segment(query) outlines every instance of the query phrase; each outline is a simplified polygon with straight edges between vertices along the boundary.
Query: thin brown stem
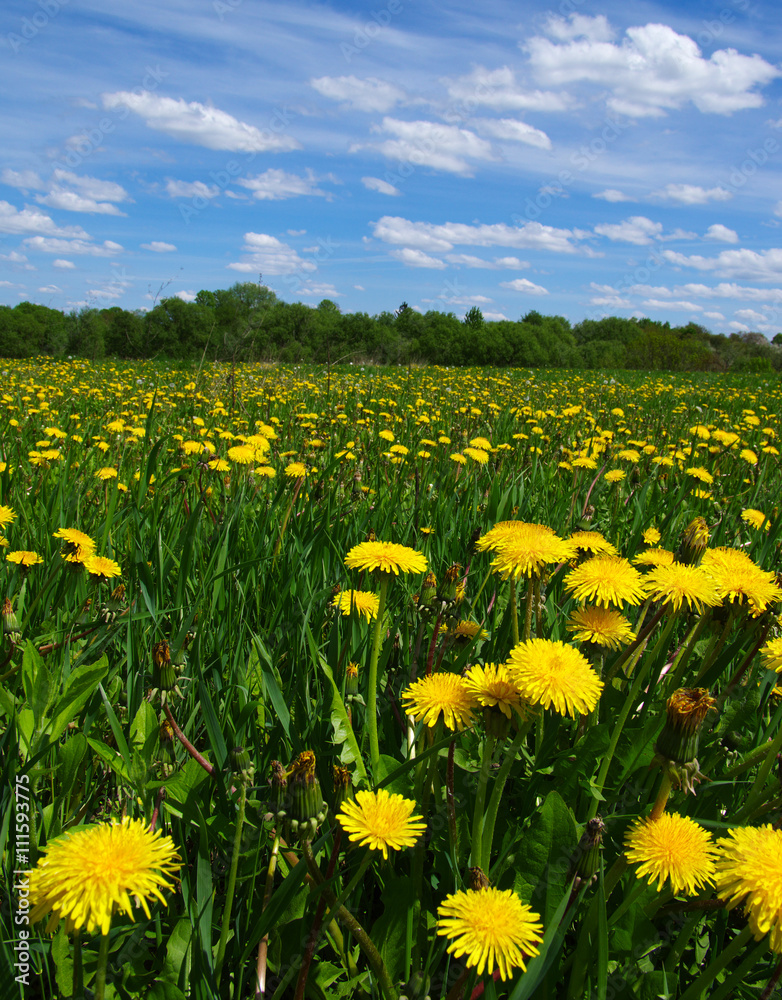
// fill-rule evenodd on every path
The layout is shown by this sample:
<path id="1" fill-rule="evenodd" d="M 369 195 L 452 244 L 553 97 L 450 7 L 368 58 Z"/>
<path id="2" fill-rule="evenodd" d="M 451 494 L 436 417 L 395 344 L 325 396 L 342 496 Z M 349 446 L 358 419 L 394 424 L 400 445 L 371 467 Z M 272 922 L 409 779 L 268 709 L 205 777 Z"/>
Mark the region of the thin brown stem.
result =
<path id="1" fill-rule="evenodd" d="M 170 709 L 168 702 L 165 702 L 163 706 L 168 721 L 171 726 L 174 733 L 190 755 L 194 759 L 214 778 L 215 773 L 215 769 L 190 742 L 179 727 Z"/>

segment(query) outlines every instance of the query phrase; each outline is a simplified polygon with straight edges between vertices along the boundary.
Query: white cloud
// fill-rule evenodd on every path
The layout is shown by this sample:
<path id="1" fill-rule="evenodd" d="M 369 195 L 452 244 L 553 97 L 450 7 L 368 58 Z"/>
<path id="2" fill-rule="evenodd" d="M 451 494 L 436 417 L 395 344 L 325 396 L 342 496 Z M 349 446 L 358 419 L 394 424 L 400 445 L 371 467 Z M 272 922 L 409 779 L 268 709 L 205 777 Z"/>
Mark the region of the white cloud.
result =
<path id="1" fill-rule="evenodd" d="M 678 310 L 692 312 L 700 312 L 703 307 L 691 302 L 682 300 L 678 301 L 669 299 L 662 300 L 658 299 L 647 299 L 641 304 L 646 308 L 673 310 Z"/>
<path id="2" fill-rule="evenodd" d="M 52 262 L 52 266 L 58 269 L 66 270 L 75 269 L 76 265 L 71 261 L 65 259 L 61 259 L 57 258 Z"/>
<path id="3" fill-rule="evenodd" d="M 662 298 L 672 298 L 731 299 L 782 304 L 782 288 L 757 288 L 726 282 L 721 282 L 713 287 L 700 283 L 687 283 L 670 289 L 664 286 L 656 286 L 637 284 L 621 289 L 623 293 L 639 296 Z M 620 291 L 609 285 L 599 285 L 592 283 L 591 287 L 597 291 L 613 294 Z"/>
<path id="4" fill-rule="evenodd" d="M 154 241 L 140 245 L 142 249 L 157 253 L 162 253 L 173 252 L 177 250 L 176 246 L 167 242 L 155 241 Z"/>
<path id="5" fill-rule="evenodd" d="M 721 321 L 725 321 L 725 316 L 721 313 L 717 311 L 706 311 L 703 316 L 713 320 Z"/>
<path id="6" fill-rule="evenodd" d="M 56 294 L 61 292 L 62 290 L 60 287 L 53 284 L 49 284 L 38 288 L 38 292 L 48 294 Z"/>
<path id="7" fill-rule="evenodd" d="M 543 287 L 532 282 L 524 278 L 520 278 L 512 281 L 499 283 L 501 287 L 532 295 L 540 296 L 549 294 L 548 290 Z"/>
<path id="8" fill-rule="evenodd" d="M 721 224 L 713 224 L 708 229 L 705 234 L 704 238 L 720 242 L 731 243 L 737 243 L 739 239 L 737 233 L 733 230 Z"/>
<path id="9" fill-rule="evenodd" d="M 721 277 L 745 279 L 755 281 L 782 281 L 782 248 L 772 248 L 758 252 L 746 249 L 721 251 L 716 257 L 709 258 L 699 255 L 688 256 L 674 251 L 662 251 L 662 257 L 672 264 L 683 267 L 690 267 L 702 271 L 712 271 Z"/>
<path id="10" fill-rule="evenodd" d="M 573 14 L 568 18 L 551 14 L 546 23 L 545 30 L 550 36 L 560 41 L 571 41 L 577 38 L 583 38 L 594 41 L 611 41 L 615 36 L 615 32 L 611 27 L 605 15 L 590 16 Z"/>
<path id="11" fill-rule="evenodd" d="M 228 268 L 245 273 L 262 273 L 272 275 L 286 275 L 298 272 L 311 272 L 317 270 L 316 265 L 310 261 L 301 258 L 295 250 L 287 244 L 268 234 L 249 232 L 244 235 L 245 242 L 243 252 L 249 255 L 248 259 L 226 265 Z"/>
<path id="12" fill-rule="evenodd" d="M 471 225 L 460 223 L 437 224 L 411 221 L 400 217 L 385 216 L 373 224 L 373 235 L 384 242 L 392 244 L 418 248 L 430 252 L 444 253 L 452 250 L 457 245 L 547 249 L 555 252 L 574 253 L 578 251 L 572 240 L 582 238 L 580 231 L 558 229 L 535 222 L 527 222 L 520 226 L 510 226 L 504 223 Z"/>
<path id="13" fill-rule="evenodd" d="M 419 249 L 407 248 L 391 251 L 391 256 L 408 266 L 420 268 L 443 269 L 447 266 L 443 261 L 428 255 Z"/>
<path id="14" fill-rule="evenodd" d="M 705 60 L 694 40 L 661 23 L 628 28 L 620 44 L 609 41 L 598 34 L 584 35 L 582 16 L 571 15 L 570 38 L 559 42 L 540 37 L 533 37 L 528 44 L 531 66 L 540 80 L 549 87 L 587 81 L 612 91 L 607 103 L 614 111 L 633 117 L 660 116 L 691 101 L 701 112 L 726 114 L 763 105 L 762 97 L 753 89 L 769 83 L 779 75 L 779 70 L 757 55 L 745 56 L 732 49 L 716 50 Z M 565 31 L 561 27 L 559 37 L 564 39 Z"/>
<path id="15" fill-rule="evenodd" d="M 726 189 L 718 186 L 709 189 L 696 185 L 680 183 L 669 183 L 662 189 L 651 192 L 652 196 L 662 200 L 678 204 L 691 205 L 705 204 L 711 201 L 726 201 L 733 197 L 732 193 Z"/>
<path id="16" fill-rule="evenodd" d="M 120 244 L 112 241 L 105 241 L 101 244 L 95 244 L 86 239 L 65 239 L 37 236 L 24 239 L 24 244 L 29 250 L 50 253 L 65 253 L 77 255 L 106 256 L 112 256 L 124 249 Z"/>
<path id="17" fill-rule="evenodd" d="M 93 199 L 86 198 L 77 192 L 55 188 L 46 195 L 37 195 L 35 200 L 39 203 L 55 209 L 91 214 L 100 214 L 116 216 L 127 216 L 111 202 L 98 202 Z"/>
<path id="18" fill-rule="evenodd" d="M 483 313 L 484 320 L 489 322 L 502 321 L 507 321 L 508 317 L 504 314 L 500 312 L 493 312 L 487 311 Z"/>
<path id="19" fill-rule="evenodd" d="M 243 152 L 287 151 L 301 148 L 299 143 L 291 136 L 268 129 L 261 130 L 237 119 L 222 110 L 196 102 L 164 97 L 145 91 L 139 94 L 125 91 L 102 94 L 103 108 L 110 109 L 124 107 L 143 118 L 149 128 L 162 132 L 180 141 L 216 150 Z"/>
<path id="20" fill-rule="evenodd" d="M 11 235 L 19 235 L 34 233 L 50 236 L 89 238 L 87 233 L 79 226 L 69 226 L 65 227 L 57 226 L 51 218 L 33 206 L 26 206 L 21 212 L 9 203 L 4 201 L 0 201 L 0 233 L 5 233 Z"/>
<path id="21" fill-rule="evenodd" d="M 198 198 L 211 199 L 217 197 L 220 193 L 220 188 L 216 185 L 208 185 L 201 181 L 190 182 L 172 179 L 168 179 L 166 183 L 166 193 L 173 198 Z"/>
<path id="22" fill-rule="evenodd" d="M 191 302 L 195 301 L 196 297 L 196 293 L 191 290 L 181 290 L 177 292 L 176 291 L 175 296 L 185 302 Z"/>
<path id="23" fill-rule="evenodd" d="M 506 118 L 494 119 L 481 118 L 473 121 L 473 125 L 480 134 L 498 139 L 519 142 L 539 148 L 551 149 L 551 140 L 545 132 L 519 120 Z"/>
<path id="24" fill-rule="evenodd" d="M 750 327 L 743 323 L 736 321 L 731 321 L 728 325 L 729 328 L 737 332 L 750 332 Z"/>
<path id="25" fill-rule="evenodd" d="M 590 304 L 607 307 L 616 308 L 631 308 L 632 304 L 629 300 L 624 299 L 617 295 L 605 295 L 590 298 Z"/>
<path id="26" fill-rule="evenodd" d="M 362 79 L 351 76 L 314 78 L 309 81 L 313 88 L 326 97 L 343 102 L 353 109 L 370 112 L 386 112 L 405 99 L 405 92 L 392 84 L 374 77 Z"/>
<path id="27" fill-rule="evenodd" d="M 607 189 L 592 195 L 593 198 L 604 200 L 611 203 L 626 202 L 634 202 L 636 199 L 616 189 Z"/>
<path id="28" fill-rule="evenodd" d="M 776 203 L 773 211 L 776 216 L 782 217 L 782 200 Z"/>
<path id="29" fill-rule="evenodd" d="M 72 172 L 58 168 L 53 171 L 52 178 L 54 184 L 58 186 L 77 190 L 86 198 L 105 201 L 122 202 L 131 200 L 126 190 L 118 183 L 89 176 L 79 176 Z"/>
<path id="30" fill-rule="evenodd" d="M 341 295 L 332 284 L 320 282 L 306 282 L 303 286 L 297 287 L 296 294 L 305 297 L 315 297 L 321 299 L 325 298 L 334 299 Z"/>
<path id="31" fill-rule="evenodd" d="M 299 196 L 326 196 L 326 192 L 315 186 L 316 179 L 312 171 L 307 171 L 306 177 L 286 172 L 279 169 L 270 169 L 255 177 L 237 180 L 237 184 L 251 191 L 255 199 L 262 200 L 282 200 Z"/>
<path id="32" fill-rule="evenodd" d="M 468 160 L 492 161 L 494 157 L 490 144 L 469 130 L 427 121 L 404 121 L 384 116 L 381 126 L 373 126 L 373 131 L 389 133 L 396 137 L 382 142 L 375 148 L 389 159 L 467 176 L 473 176 Z M 350 151 L 357 151 L 362 146 L 353 146 Z"/>
<path id="33" fill-rule="evenodd" d="M 515 257 L 505 257 L 488 260 L 473 255 L 463 254 L 448 254 L 445 259 L 451 264 L 483 269 L 523 269 L 529 267 L 529 263 L 521 260 Z"/>
<path id="34" fill-rule="evenodd" d="M 518 111 L 523 110 L 556 111 L 564 110 L 572 103 L 567 96 L 553 92 L 529 91 L 517 85 L 513 70 L 506 65 L 492 71 L 482 66 L 476 66 L 470 74 L 454 80 L 444 80 L 451 101 L 464 102 L 466 109 L 482 105 L 498 111 L 507 110 Z M 461 120 L 465 117 L 458 106 L 452 109 L 452 118 L 445 117 L 450 121 Z"/>
<path id="35" fill-rule="evenodd" d="M 766 323 L 769 321 L 768 317 L 752 309 L 746 308 L 737 310 L 733 313 L 735 317 L 740 320 L 752 323 Z"/>
<path id="36" fill-rule="evenodd" d="M 9 169 L 5 169 L 0 176 L 0 182 L 9 186 L 17 188 L 24 191 L 32 189 L 37 190 L 41 190 L 45 189 L 45 185 L 41 178 L 33 170 L 16 171 Z"/>
<path id="37" fill-rule="evenodd" d="M 88 176 L 80 176 L 70 171 L 57 168 L 53 172 L 46 195 L 36 195 L 36 201 L 49 207 L 67 211 L 95 214 L 122 216 L 126 215 L 113 203 L 118 202 L 132 201 L 127 191 L 118 183 Z"/>
<path id="38" fill-rule="evenodd" d="M 368 190 L 373 190 L 385 195 L 392 196 L 397 196 L 401 195 L 401 191 L 393 185 L 388 182 L 378 178 L 368 176 L 360 178 L 362 183 Z"/>
<path id="39" fill-rule="evenodd" d="M 20 253 L 17 251 L 12 251 L 7 254 L 0 254 L 0 260 L 5 261 L 11 264 L 20 265 L 26 265 L 26 269 L 30 269 L 30 265 L 28 263 L 28 259 L 25 255 Z"/>
<path id="40" fill-rule="evenodd" d="M 648 245 L 661 236 L 663 227 L 661 223 L 657 223 L 643 216 L 634 216 L 616 224 L 599 224 L 594 227 L 595 232 L 606 237 L 611 240 L 631 243 L 637 245 Z"/>

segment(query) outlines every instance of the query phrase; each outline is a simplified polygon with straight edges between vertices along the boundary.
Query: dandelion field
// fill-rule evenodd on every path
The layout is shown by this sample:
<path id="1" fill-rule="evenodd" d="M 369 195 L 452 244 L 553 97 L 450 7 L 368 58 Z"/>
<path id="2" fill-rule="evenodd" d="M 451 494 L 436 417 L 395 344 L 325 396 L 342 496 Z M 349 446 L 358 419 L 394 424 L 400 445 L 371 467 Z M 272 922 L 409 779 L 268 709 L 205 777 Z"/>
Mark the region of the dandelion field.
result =
<path id="1" fill-rule="evenodd" d="M 782 974 L 782 687 L 780 463 L 782 384 L 775 378 L 418 368 L 119 365 L 46 359 L 4 362 L 0 482 L 3 576 L 0 724 L 3 984 L 23 998 L 371 998 L 754 998 L 771 997 Z"/>

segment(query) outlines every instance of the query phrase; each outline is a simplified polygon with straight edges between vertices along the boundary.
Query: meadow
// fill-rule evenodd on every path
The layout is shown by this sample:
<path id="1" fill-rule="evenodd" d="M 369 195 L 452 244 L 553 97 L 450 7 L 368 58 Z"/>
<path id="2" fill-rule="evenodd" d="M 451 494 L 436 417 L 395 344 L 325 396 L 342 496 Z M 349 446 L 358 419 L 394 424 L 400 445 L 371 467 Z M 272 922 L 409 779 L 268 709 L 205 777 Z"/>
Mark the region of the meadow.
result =
<path id="1" fill-rule="evenodd" d="M 782 383 L 776 375 L 680 375 L 528 370 L 128 363 L 43 358 L 1 361 L 0 516 L 3 586 L 0 715 L 3 977 L 14 997 L 143 1000 L 329 998 L 568 998 L 769 998 L 782 976 L 782 687 L 780 463 Z"/>

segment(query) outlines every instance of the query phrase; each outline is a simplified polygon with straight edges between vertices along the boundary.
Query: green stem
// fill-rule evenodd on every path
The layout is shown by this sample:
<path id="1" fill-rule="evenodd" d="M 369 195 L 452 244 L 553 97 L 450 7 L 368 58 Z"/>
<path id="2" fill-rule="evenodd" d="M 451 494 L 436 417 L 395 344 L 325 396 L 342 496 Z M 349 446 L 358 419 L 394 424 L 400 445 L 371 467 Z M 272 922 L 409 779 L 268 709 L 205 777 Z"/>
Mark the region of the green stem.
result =
<path id="1" fill-rule="evenodd" d="M 647 625 L 641 628 L 641 624 L 648 610 L 649 599 L 641 609 L 636 627 L 639 629 L 635 639 L 625 649 L 617 660 L 613 663 L 604 680 L 607 686 L 617 673 L 631 657 L 637 658 L 644 644 L 666 610 L 664 605 L 660 607 Z"/>
<path id="2" fill-rule="evenodd" d="M 534 590 L 532 578 L 530 578 L 527 591 L 525 612 L 524 641 L 527 642 L 530 640 L 532 628 L 532 622 L 533 602 Z"/>
<path id="3" fill-rule="evenodd" d="M 517 595 L 517 582 L 512 576 L 509 578 L 510 592 L 511 620 L 512 627 L 513 645 L 515 646 L 519 644 L 519 629 L 518 618 Z"/>
<path id="4" fill-rule="evenodd" d="M 246 801 L 246 783 L 242 781 L 240 789 L 239 811 L 236 824 L 231 863 L 224 906 L 220 937 L 218 944 L 215 966 L 215 980 L 219 985 L 221 971 L 225 955 L 226 944 L 231 921 L 232 905 L 235 889 L 241 843 L 242 829 L 244 824 Z"/>
<path id="5" fill-rule="evenodd" d="M 687 918 L 680 932 L 675 941 L 671 946 L 669 953 L 664 962 L 664 969 L 669 974 L 674 972 L 682 957 L 689 941 L 692 935 L 699 923 L 704 917 L 704 913 L 696 911 Z"/>
<path id="6" fill-rule="evenodd" d="M 84 994 L 83 969 L 83 963 L 80 930 L 76 929 L 74 933 L 73 938 L 74 951 L 73 970 L 73 997 L 77 1000 L 81 1000 Z"/>
<path id="7" fill-rule="evenodd" d="M 733 940 L 726 948 L 719 952 L 717 956 L 686 991 L 679 1000 L 699 1000 L 704 995 L 707 988 L 722 971 L 727 968 L 733 960 L 745 946 L 752 936 L 752 931 L 748 925 Z"/>
<path id="8" fill-rule="evenodd" d="M 109 934 L 101 935 L 96 974 L 94 982 L 93 995 L 94 1000 L 104 1000 L 105 992 L 107 968 L 109 948 Z"/>
<path id="9" fill-rule="evenodd" d="M 377 716 L 377 687 L 378 665 L 382 634 L 384 627 L 384 616 L 389 578 L 389 574 L 382 574 L 380 582 L 379 602 L 375 625 L 370 659 L 367 696 L 367 708 L 366 717 L 369 739 L 370 759 L 373 776 L 376 780 L 380 754 L 379 750 Z"/>
<path id="10" fill-rule="evenodd" d="M 669 694 L 678 689 L 693 650 L 700 637 L 703 630 L 711 619 L 711 609 L 706 609 L 690 632 L 679 655 L 674 663 L 668 679 L 667 690 Z"/>
<path id="11" fill-rule="evenodd" d="M 267 932 L 259 943 L 256 971 L 256 1000 L 263 1000 L 266 990 L 266 978 L 268 943 L 269 936 Z M 262 904 L 261 913 L 263 914 L 271 897 L 274 879 L 279 855 L 280 841 L 279 833 L 275 833 L 266 879 Z"/>
<path id="12" fill-rule="evenodd" d="M 661 783 L 654 806 L 649 818 L 652 821 L 659 819 L 665 810 L 672 786 L 671 776 L 666 769 L 663 773 Z"/>
<path id="13" fill-rule="evenodd" d="M 488 733 L 484 742 L 475 803 L 472 829 L 471 860 L 472 866 L 481 866 L 482 858 L 482 839 L 484 823 L 484 813 L 489 772 L 496 743 L 496 738 Z"/>
<path id="14" fill-rule="evenodd" d="M 737 824 L 743 822 L 757 808 L 764 796 L 764 787 L 772 767 L 782 746 L 782 725 L 772 742 L 766 745 L 767 752 L 756 777 L 744 808 L 736 819 Z"/>
<path id="15" fill-rule="evenodd" d="M 488 875 L 490 867 L 491 855 L 495 826 L 501 799 L 511 768 L 516 759 L 518 751 L 527 735 L 532 724 L 532 719 L 523 722 L 520 726 L 506 753 L 497 775 L 483 826 L 482 862 L 481 866 Z"/>
<path id="16" fill-rule="evenodd" d="M 696 677 L 693 683 L 694 687 L 703 678 L 725 645 L 732 627 L 735 622 L 738 612 L 736 608 L 731 608 L 722 631 L 716 644 L 712 644 L 709 651 L 703 661 Z"/>

